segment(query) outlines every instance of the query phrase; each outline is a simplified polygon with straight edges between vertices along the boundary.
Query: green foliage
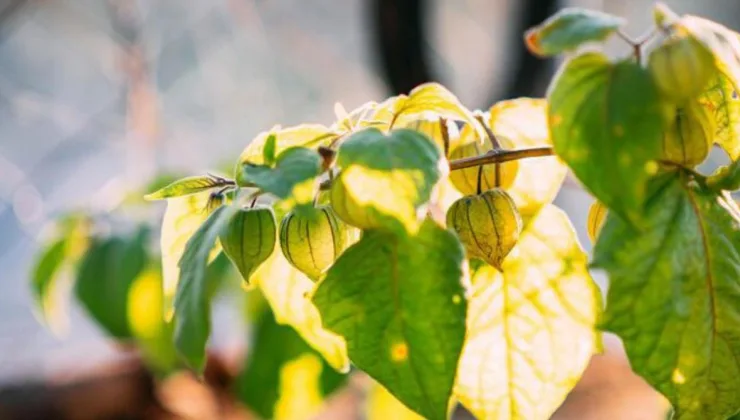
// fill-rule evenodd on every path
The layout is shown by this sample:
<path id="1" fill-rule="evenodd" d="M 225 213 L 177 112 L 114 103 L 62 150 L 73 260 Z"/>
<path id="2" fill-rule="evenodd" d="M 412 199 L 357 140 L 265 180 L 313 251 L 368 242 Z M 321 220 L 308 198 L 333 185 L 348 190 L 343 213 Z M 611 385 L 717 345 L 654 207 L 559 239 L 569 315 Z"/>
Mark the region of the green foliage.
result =
<path id="1" fill-rule="evenodd" d="M 554 15 L 541 24 L 527 31 L 525 35 L 526 44 L 530 51 L 540 56 L 552 56 L 576 49 L 582 45 L 591 42 L 604 41 L 613 34 L 622 26 L 626 24 L 624 19 L 610 14 L 594 11 L 575 8 L 565 8 Z"/>
<path id="2" fill-rule="evenodd" d="M 254 343 L 244 367 L 237 379 L 235 392 L 243 403 L 262 418 L 269 419 L 286 419 L 296 418 L 296 414 L 306 418 L 320 408 L 322 400 L 344 384 L 346 377 L 333 370 L 291 327 L 278 324 L 273 313 L 269 309 L 264 311 L 256 322 L 256 330 L 252 339 Z"/>
<path id="3" fill-rule="evenodd" d="M 256 135 L 236 160 L 234 180 L 217 177 L 161 178 L 152 183 L 147 199 L 166 199 L 158 250 L 149 248 L 150 221 L 135 220 L 136 232 L 118 228 L 132 224 L 79 212 L 60 225 L 39 252 L 30 282 L 38 314 L 56 330 L 64 279 L 73 280 L 77 300 L 111 337 L 136 344 L 150 367 L 163 375 L 181 367 L 179 360 L 202 374 L 211 327 L 210 308 L 216 292 L 231 283 L 239 294 L 239 275 L 259 292 L 261 313 L 247 320 L 256 328 L 235 392 L 252 411 L 266 418 L 294 420 L 319 416 L 324 398 L 344 385 L 351 364 L 374 379 L 368 402 L 367 418 L 448 418 L 453 402 L 459 402 L 479 418 L 544 419 L 551 417 L 579 380 L 593 355 L 599 352 L 601 331 L 612 331 L 623 339 L 631 367 L 672 403 L 676 418 L 724 419 L 740 411 L 740 211 L 729 195 L 740 187 L 740 34 L 696 16 L 678 16 L 662 4 L 652 11 L 656 28 L 638 42 L 619 34 L 630 47 L 628 57 L 610 57 L 581 47 L 600 43 L 622 29 L 623 19 L 602 13 L 567 8 L 526 33 L 527 46 L 537 55 L 571 54 L 551 83 L 547 98 L 517 98 L 493 104 L 486 112 L 468 110 L 449 90 L 436 83 L 425 83 L 404 94 L 348 110 L 336 105 L 336 122 L 273 128 Z M 591 266 L 565 213 L 552 204 L 569 169 L 595 199 L 586 225 L 595 249 Z M 703 175 L 708 146 L 722 146 L 732 162 Z M 606 310 L 588 268 L 604 269 L 610 281 Z M 140 193 L 122 207 L 142 205 Z M 282 235 L 276 236 L 276 220 L 282 220 Z"/>
<path id="4" fill-rule="evenodd" d="M 210 332 L 210 300 L 207 269 L 211 251 L 217 239 L 229 221 L 238 210 L 237 205 L 219 207 L 208 217 L 188 241 L 179 264 L 180 273 L 174 305 L 175 309 L 174 323 L 175 327 L 174 334 L 175 343 L 178 351 L 190 367 L 197 372 L 202 372 L 205 366 L 205 357 L 206 345 Z"/>
<path id="5" fill-rule="evenodd" d="M 633 368 L 672 402 L 677 416 L 689 418 L 724 418 L 740 410 L 737 391 L 740 387 L 740 331 L 736 322 L 740 317 L 740 212 L 731 199 L 688 180 L 688 176 L 678 171 L 655 178 L 651 183 L 651 195 L 644 215 L 649 227 L 643 232 L 635 231 L 617 218 L 608 217 L 595 251 L 595 265 L 607 269 L 611 282 L 603 327 L 618 334 L 623 340 Z"/>
<path id="6" fill-rule="evenodd" d="M 213 176 L 196 176 L 179 179 L 144 197 L 148 200 L 158 200 L 183 196 L 197 193 L 213 189 L 219 187 L 230 185 L 227 180 Z"/>
<path id="7" fill-rule="evenodd" d="M 127 316 L 127 296 L 136 278 L 144 269 L 147 263 L 147 255 L 145 251 L 146 242 L 149 237 L 149 232 L 145 227 L 129 238 L 116 237 L 100 239 L 94 239 L 82 262 L 77 277 L 75 291 L 76 296 L 91 316 L 112 336 L 121 339 L 127 339 L 132 337 Z"/>
<path id="8" fill-rule="evenodd" d="M 641 209 L 645 199 L 645 185 L 657 168 L 654 161 L 659 157 L 662 133 L 668 116 L 651 77 L 646 70 L 630 60 L 612 62 L 604 55 L 597 53 L 586 53 L 569 61 L 554 81 L 548 96 L 550 104 L 549 121 L 555 151 L 569 166 L 576 176 L 593 195 L 616 213 L 635 223 L 641 218 Z"/>
<path id="9" fill-rule="evenodd" d="M 487 264 L 476 270 L 472 280 L 473 287 L 467 320 L 467 336 L 458 370 L 455 396 L 479 418 L 520 419 L 549 418 L 578 380 L 596 349 L 597 335 L 593 327 L 600 311 L 601 299 L 587 269 L 587 258 L 565 213 L 553 205 L 549 205 L 528 221 L 516 247 L 500 272 Z"/>
<path id="10" fill-rule="evenodd" d="M 722 190 L 733 191 L 740 189 L 740 161 L 737 160 L 728 165 L 720 167 L 717 171 L 707 178 L 706 182 L 708 187 L 718 191 Z"/>
<path id="11" fill-rule="evenodd" d="M 315 183 L 315 177 L 321 173 L 321 158 L 317 152 L 306 148 L 296 147 L 287 149 L 278 156 L 273 167 L 266 165 L 257 165 L 247 162 L 242 165 L 242 171 L 237 177 L 237 181 L 242 185 L 250 183 L 266 192 L 274 195 L 279 198 L 283 199 L 300 194 L 296 199 L 299 204 L 305 204 L 313 199 L 314 189 L 311 183 Z M 309 183 L 308 188 L 300 188 Z"/>
<path id="12" fill-rule="evenodd" d="M 325 326 L 346 338 L 350 357 L 355 365 L 366 372 L 400 399 L 406 405 L 430 419 L 446 419 L 449 400 L 455 377 L 456 368 L 465 335 L 466 292 L 463 285 L 465 281 L 463 249 L 453 234 L 428 220 L 421 227 L 417 235 L 409 237 L 375 230 L 366 231 L 362 239 L 340 257 L 317 288 L 313 300 L 319 309 Z"/>
<path id="13" fill-rule="evenodd" d="M 48 322 L 52 320 L 55 314 L 53 299 L 49 299 L 64 263 L 66 255 L 67 238 L 62 237 L 45 246 L 40 252 L 36 266 L 31 279 L 31 286 L 36 306 L 44 320 Z"/>

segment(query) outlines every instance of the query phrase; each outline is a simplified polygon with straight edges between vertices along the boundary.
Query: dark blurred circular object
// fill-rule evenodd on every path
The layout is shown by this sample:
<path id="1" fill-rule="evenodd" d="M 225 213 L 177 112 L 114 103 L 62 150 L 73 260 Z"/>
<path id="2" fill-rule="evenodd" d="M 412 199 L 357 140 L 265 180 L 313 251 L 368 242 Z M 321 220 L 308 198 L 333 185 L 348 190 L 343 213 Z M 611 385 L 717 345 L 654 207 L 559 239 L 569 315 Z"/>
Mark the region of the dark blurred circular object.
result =
<path id="1" fill-rule="evenodd" d="M 436 73 L 429 61 L 426 46 L 431 44 L 431 31 L 429 27 L 430 0 L 368 0 L 368 8 L 369 29 L 372 42 L 372 47 L 384 81 L 393 94 L 407 93 L 416 86 L 422 83 L 432 81 L 447 84 Z M 544 92 L 542 81 L 552 74 L 552 61 L 539 59 L 528 53 L 522 41 L 509 50 L 512 56 L 506 58 L 508 79 L 503 90 L 491 92 L 490 99 L 485 106 L 500 100 L 523 96 L 542 96 Z M 558 0 L 523 0 L 516 9 L 519 15 L 511 20 L 512 24 L 508 30 L 514 32 L 511 39 L 521 39 L 525 30 L 540 23 L 556 11 L 559 5 Z"/>

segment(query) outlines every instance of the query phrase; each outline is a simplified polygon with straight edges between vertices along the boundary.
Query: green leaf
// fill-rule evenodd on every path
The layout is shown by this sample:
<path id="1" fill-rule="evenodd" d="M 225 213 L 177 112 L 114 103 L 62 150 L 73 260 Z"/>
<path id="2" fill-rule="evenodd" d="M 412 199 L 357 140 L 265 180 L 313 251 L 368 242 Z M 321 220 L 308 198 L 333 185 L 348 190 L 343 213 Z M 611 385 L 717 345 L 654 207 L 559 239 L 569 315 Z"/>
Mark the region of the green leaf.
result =
<path id="1" fill-rule="evenodd" d="M 322 160 L 320 155 L 316 152 L 306 148 L 297 147 L 287 149 L 278 156 L 274 167 L 263 165 L 256 165 L 249 162 L 243 163 L 241 174 L 238 178 L 239 182 L 249 182 L 266 192 L 274 195 L 279 198 L 284 199 L 291 197 L 299 204 L 305 204 L 312 200 L 316 190 L 317 182 L 316 178 L 322 171 L 321 164 Z"/>
<path id="2" fill-rule="evenodd" d="M 616 217 L 608 216 L 595 249 L 594 266 L 606 269 L 610 282 L 603 327 L 621 336 L 633 369 L 670 400 L 678 418 L 723 419 L 740 410 L 740 331 L 737 327 L 740 317 L 740 212 L 729 196 L 706 189 L 682 174 L 668 173 L 654 179 L 650 185 L 650 197 L 646 211 L 647 230 L 637 232 Z"/>
<path id="3" fill-rule="evenodd" d="M 374 128 L 369 128 L 354 134 L 342 143 L 337 155 L 337 165 L 343 170 L 336 180 L 334 188 L 343 190 L 343 196 L 339 203 L 332 198 L 332 202 L 339 215 L 344 218 L 344 212 L 353 212 L 358 207 L 371 221 L 372 227 L 384 227 L 412 232 L 416 231 L 421 223 L 419 209 L 429 201 L 433 189 L 443 174 L 440 150 L 426 138 L 414 130 L 404 129 L 395 130 L 387 135 Z M 342 212 L 338 206 L 347 211 Z"/>
<path id="4" fill-rule="evenodd" d="M 342 375 L 333 370 L 291 327 L 277 323 L 273 313 L 268 310 L 263 313 L 258 322 L 248 354 L 248 359 L 236 382 L 236 393 L 240 401 L 262 418 L 280 420 L 304 419 L 315 418 L 322 406 L 325 398 L 346 383 L 346 375 Z"/>
<path id="5" fill-rule="evenodd" d="M 211 252 L 221 232 L 231 218 L 238 210 L 238 206 L 234 205 L 219 207 L 208 217 L 187 242 L 186 246 L 179 263 L 180 274 L 174 304 L 175 343 L 178 351 L 184 358 L 187 364 L 196 372 L 201 373 L 205 366 L 205 355 L 206 343 L 210 334 L 210 303 L 211 295 L 208 290 L 213 286 L 208 285 L 207 267 L 211 256 Z"/>
<path id="6" fill-rule="evenodd" d="M 268 137 L 265 143 L 263 154 L 264 163 L 269 166 L 275 165 L 276 153 L 276 135 L 272 134 L 268 136 Z"/>
<path id="7" fill-rule="evenodd" d="M 659 158 L 663 129 L 669 117 L 667 106 L 660 100 L 654 83 L 648 71 L 631 61 L 610 62 L 606 56 L 598 53 L 586 53 L 567 62 L 549 92 L 549 123 L 555 151 L 569 166 L 576 176 L 593 195 L 611 210 L 634 223 L 638 222 L 645 197 L 645 184 L 658 167 L 654 160 Z"/>
<path id="8" fill-rule="evenodd" d="M 184 196 L 210 190 L 214 188 L 230 185 L 230 181 L 214 176 L 194 176 L 177 180 L 151 194 L 145 196 L 145 200 L 158 200 L 177 197 Z"/>
<path id="9" fill-rule="evenodd" d="M 54 222 L 53 235 L 48 239 L 48 243 L 40 249 L 35 257 L 35 262 L 31 269 L 30 278 L 31 293 L 34 300 L 34 310 L 38 318 L 53 332 L 62 335 L 68 326 L 68 316 L 66 312 L 66 292 L 71 284 L 76 270 L 89 245 L 91 221 L 88 216 L 78 213 L 70 213 L 60 217 Z"/>
<path id="10" fill-rule="evenodd" d="M 520 98 L 498 102 L 491 107 L 489 122 L 491 130 L 498 136 L 504 136 L 513 143 L 516 148 L 526 148 L 546 146 L 552 146 L 547 119 L 547 101 L 543 99 Z M 552 202 L 559 191 L 567 173 L 567 166 L 556 156 L 533 159 L 523 159 L 518 162 L 518 171 L 513 184 L 506 189 L 514 201 L 521 214 L 526 216 L 535 214 L 544 206 Z"/>
<path id="11" fill-rule="evenodd" d="M 313 300 L 319 309 L 325 327 L 346 338 L 350 358 L 354 364 L 379 382 L 408 407 L 430 419 L 445 419 L 465 334 L 466 293 L 463 283 L 465 279 L 464 250 L 454 234 L 437 226 L 433 221 L 427 219 L 416 236 L 398 236 L 378 230 L 366 231 L 360 241 L 351 247 L 339 258 L 315 291 Z"/>
<path id="12" fill-rule="evenodd" d="M 542 57 L 555 55 L 574 50 L 586 43 L 604 41 L 616 32 L 621 27 L 627 23 L 623 18 L 602 12 L 577 8 L 564 8 L 537 26 L 528 30 L 525 34 L 526 45 L 531 52 Z"/>
<path id="13" fill-rule="evenodd" d="M 133 237 L 114 237 L 94 240 L 81 263 L 77 276 L 75 288 L 76 297 L 94 320 L 111 336 L 121 339 L 128 339 L 133 337 L 128 322 L 127 296 L 130 289 L 137 276 L 144 270 L 147 262 L 147 256 L 146 249 L 149 232 L 147 228 L 142 227 Z"/>
<path id="14" fill-rule="evenodd" d="M 210 192 L 202 192 L 188 196 L 172 198 L 167 200 L 167 207 L 162 221 L 160 242 L 162 257 L 162 266 L 165 297 L 165 315 L 167 319 L 172 319 L 173 301 L 180 275 L 179 263 L 188 240 L 206 219 L 213 209 L 209 204 Z M 212 251 L 211 260 L 215 258 L 220 251 L 220 244 L 216 244 Z"/>
<path id="15" fill-rule="evenodd" d="M 478 418 L 513 419 L 549 419 L 580 378 L 596 349 L 597 333 L 595 326 L 601 305 L 600 293 L 588 273 L 587 256 L 578 242 L 576 233 L 566 214 L 552 204 L 544 208 L 527 223 L 516 246 L 503 263 L 503 274 L 489 265 L 484 265 L 475 272 L 467 319 L 467 335 L 458 370 L 455 392 L 457 399 Z"/>
<path id="16" fill-rule="evenodd" d="M 740 158 L 740 99 L 735 92 L 735 89 L 727 76 L 718 72 L 710 85 L 703 94 L 700 99 L 701 103 L 712 111 L 716 122 L 716 129 L 714 142 L 720 145 L 727 153 L 734 162 Z"/>
<path id="17" fill-rule="evenodd" d="M 729 165 L 718 168 L 711 176 L 707 177 L 706 183 L 709 188 L 719 191 L 719 190 L 734 191 L 740 189 L 740 161 L 734 161 Z"/>

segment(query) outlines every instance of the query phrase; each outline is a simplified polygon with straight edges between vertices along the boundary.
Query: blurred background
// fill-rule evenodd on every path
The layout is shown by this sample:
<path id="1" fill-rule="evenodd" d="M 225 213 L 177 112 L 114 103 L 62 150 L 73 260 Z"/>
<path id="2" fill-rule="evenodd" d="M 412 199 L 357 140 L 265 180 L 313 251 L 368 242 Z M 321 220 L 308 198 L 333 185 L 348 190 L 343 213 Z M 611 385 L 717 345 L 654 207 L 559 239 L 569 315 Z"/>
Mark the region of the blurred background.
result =
<path id="1" fill-rule="evenodd" d="M 34 318 L 28 284 L 29 270 L 49 220 L 67 210 L 88 206 L 101 211 L 117 206 L 128 185 L 145 185 L 158 171 L 198 174 L 234 161 L 254 135 L 277 124 L 290 125 L 305 122 L 331 123 L 336 101 L 351 109 L 369 100 L 380 100 L 427 80 L 439 81 L 452 90 L 469 108 L 487 108 L 496 100 L 517 96 L 542 96 L 555 65 L 527 55 L 520 33 L 564 5 L 599 9 L 630 19 L 626 32 L 637 37 L 650 25 L 652 1 L 437 0 L 318 0 L 308 1 L 286 0 L 0 0 L 0 387 L 31 380 L 64 377 L 115 359 L 119 352 L 74 304 L 68 330 L 56 338 Z M 733 0 L 692 1 L 666 1 L 675 11 L 699 14 L 740 29 L 740 2 Z M 591 200 L 572 180 L 566 184 L 556 202 L 571 215 L 585 248 L 591 247 L 585 232 L 585 216 Z M 241 316 L 227 305 L 216 305 L 214 346 L 238 346 L 243 339 L 232 334 Z M 615 42 L 609 50 L 624 49 Z"/>

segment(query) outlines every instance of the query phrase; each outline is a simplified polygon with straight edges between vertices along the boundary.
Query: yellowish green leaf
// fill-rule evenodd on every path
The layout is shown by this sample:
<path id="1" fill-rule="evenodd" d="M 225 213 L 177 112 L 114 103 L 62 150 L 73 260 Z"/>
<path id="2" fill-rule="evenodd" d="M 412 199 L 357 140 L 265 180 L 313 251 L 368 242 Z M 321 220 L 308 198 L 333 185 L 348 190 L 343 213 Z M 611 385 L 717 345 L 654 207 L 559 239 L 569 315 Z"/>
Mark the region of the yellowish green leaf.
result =
<path id="1" fill-rule="evenodd" d="M 169 372 L 177 366 L 178 361 L 173 339 L 173 331 L 172 324 L 166 323 L 162 315 L 164 302 L 161 271 L 153 267 L 148 267 L 135 278 L 128 291 L 127 302 L 127 314 L 129 327 L 135 339 L 144 358 L 151 367 L 161 372 Z"/>
<path id="2" fill-rule="evenodd" d="M 271 307 L 279 324 L 285 324 L 293 327 L 306 342 L 325 358 L 328 363 L 335 369 L 343 373 L 349 371 L 349 361 L 345 342 L 343 338 L 323 328 L 320 314 L 309 298 L 316 284 L 302 273 L 290 265 L 279 248 L 277 243 L 276 248 L 268 260 L 253 274 L 254 282 L 264 295 Z"/>
<path id="3" fill-rule="evenodd" d="M 727 153 L 733 161 L 740 159 L 740 100 L 729 78 L 719 71 L 699 100 L 706 107 L 712 111 L 716 121 L 715 143 L 719 144 Z"/>
<path id="4" fill-rule="evenodd" d="M 422 117 L 429 119 L 435 119 L 441 117 L 451 120 L 461 121 L 474 127 L 480 138 L 484 138 L 485 133 L 480 125 L 474 117 L 471 111 L 466 108 L 454 94 L 438 83 L 431 82 L 422 84 L 413 89 L 406 98 L 400 97 L 395 105 L 395 117 L 391 125 L 394 127 L 407 125 Z"/>
<path id="5" fill-rule="evenodd" d="M 517 149 L 544 146 L 552 146 L 547 119 L 547 101 L 543 99 L 521 98 L 499 102 L 490 109 L 489 125 L 492 131 L 509 139 Z M 545 205 L 551 203 L 558 193 L 567 173 L 567 166 L 556 156 L 531 159 L 524 159 L 519 161 L 519 169 L 513 185 L 506 190 L 514 200 L 520 212 L 525 216 L 534 214 Z"/>
<path id="6" fill-rule="evenodd" d="M 180 273 L 178 264 L 183 253 L 188 240 L 206 219 L 210 213 L 208 203 L 211 194 L 207 191 L 182 197 L 168 199 L 167 205 L 162 224 L 160 242 L 162 257 L 163 282 L 165 305 L 164 304 L 166 318 L 171 319 L 173 312 L 173 302 Z M 210 261 L 214 259 L 220 251 L 220 246 L 218 242 L 212 251 Z"/>
<path id="7" fill-rule="evenodd" d="M 566 214 L 551 204 L 544 208 L 527 223 L 516 246 L 503 264 L 503 273 L 485 264 L 475 272 L 467 319 L 467 335 L 458 369 L 455 393 L 460 402 L 479 418 L 512 419 L 548 419 L 576 384 L 596 349 L 597 335 L 595 327 L 601 304 L 596 287 L 587 271 L 587 256 L 578 243 L 576 234 Z"/>
<path id="8" fill-rule="evenodd" d="M 270 148 L 274 147 L 273 155 L 278 156 L 285 150 L 291 147 L 295 147 L 316 148 L 320 146 L 328 144 L 339 135 L 334 129 L 319 124 L 303 124 L 285 128 L 276 126 L 269 130 L 258 134 L 241 153 L 237 167 L 237 173 L 241 172 L 241 164 L 249 162 L 255 165 L 267 164 L 264 159 L 266 145 Z M 274 135 L 274 146 L 268 144 L 268 139 Z"/>
<path id="9" fill-rule="evenodd" d="M 405 128 L 412 129 L 425 135 L 436 145 L 443 155 L 445 150 L 442 124 L 439 118 L 433 116 L 431 117 L 420 117 L 403 124 L 398 124 L 394 126 L 397 128 Z M 452 150 L 459 145 L 461 139 L 459 130 L 454 121 L 450 121 L 446 124 L 447 130 L 448 146 L 448 150 Z"/>
<path id="10" fill-rule="evenodd" d="M 217 188 L 226 186 L 230 184 L 228 180 L 213 176 L 194 176 L 177 180 L 158 190 L 143 197 L 147 200 L 158 200 L 188 195 Z"/>
<path id="11" fill-rule="evenodd" d="M 423 420 L 424 418 L 412 411 L 399 401 L 381 385 L 375 382 L 371 386 L 365 403 L 366 407 L 366 420 Z"/>
<path id="12" fill-rule="evenodd" d="M 336 131 L 347 134 L 369 127 L 374 127 L 384 132 L 388 131 L 396 113 L 398 106 L 404 103 L 407 97 L 406 95 L 400 95 L 391 97 L 380 103 L 372 101 L 368 102 L 353 110 L 346 115 L 341 116 L 337 114 L 338 120 L 331 128 Z"/>

